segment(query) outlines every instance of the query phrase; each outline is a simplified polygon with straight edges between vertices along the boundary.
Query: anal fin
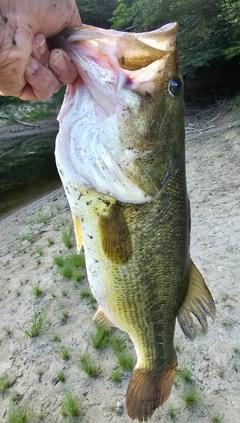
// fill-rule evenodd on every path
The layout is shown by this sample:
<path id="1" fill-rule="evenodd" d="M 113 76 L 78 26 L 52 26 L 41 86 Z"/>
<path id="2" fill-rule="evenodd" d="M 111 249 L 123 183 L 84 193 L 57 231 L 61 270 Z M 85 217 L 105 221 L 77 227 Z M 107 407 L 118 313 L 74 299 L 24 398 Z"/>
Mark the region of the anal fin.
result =
<path id="1" fill-rule="evenodd" d="M 95 325 L 102 326 L 106 326 L 115 327 L 115 326 L 108 318 L 104 312 L 101 308 L 100 305 L 99 307 L 93 318 Z"/>
<path id="2" fill-rule="evenodd" d="M 133 419 L 137 419 L 141 422 L 150 419 L 155 410 L 165 402 L 170 395 L 173 383 L 175 378 L 177 365 L 177 359 L 174 360 L 170 368 L 162 372 L 154 370 L 149 371 L 144 369 L 138 368 L 135 369 L 132 376 L 128 387 L 126 399 L 126 403 L 128 415 Z"/>
<path id="3" fill-rule="evenodd" d="M 210 292 L 201 274 L 192 261 L 190 272 L 188 291 L 178 313 L 178 322 L 185 335 L 190 339 L 194 339 L 196 335 L 196 330 L 194 322 L 191 315 L 192 314 L 197 318 L 203 329 L 205 333 L 208 327 L 207 316 L 209 316 L 214 320 L 216 312 L 214 301 Z"/>
<path id="4" fill-rule="evenodd" d="M 74 229 L 76 240 L 77 246 L 77 250 L 78 254 L 80 252 L 83 245 L 83 237 L 81 225 L 79 218 L 75 215 L 72 215 L 74 225 Z"/>

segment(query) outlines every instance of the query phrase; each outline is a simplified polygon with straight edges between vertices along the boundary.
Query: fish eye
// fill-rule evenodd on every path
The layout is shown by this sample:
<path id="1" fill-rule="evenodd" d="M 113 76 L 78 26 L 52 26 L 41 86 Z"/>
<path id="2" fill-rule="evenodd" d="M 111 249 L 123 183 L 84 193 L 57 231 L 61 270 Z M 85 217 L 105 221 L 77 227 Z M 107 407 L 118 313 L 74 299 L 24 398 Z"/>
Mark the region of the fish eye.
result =
<path id="1" fill-rule="evenodd" d="M 183 84 L 182 80 L 178 77 L 174 77 L 176 78 L 171 79 L 168 84 L 168 91 L 172 98 L 178 98 L 182 95 L 183 91 Z"/>

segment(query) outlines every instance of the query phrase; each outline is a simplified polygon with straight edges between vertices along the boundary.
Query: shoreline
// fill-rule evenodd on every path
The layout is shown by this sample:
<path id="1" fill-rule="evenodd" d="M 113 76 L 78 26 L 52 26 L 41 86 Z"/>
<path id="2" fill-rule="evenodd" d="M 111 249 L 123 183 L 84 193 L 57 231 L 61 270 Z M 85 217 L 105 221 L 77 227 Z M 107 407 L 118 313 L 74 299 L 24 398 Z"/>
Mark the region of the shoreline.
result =
<path id="1" fill-rule="evenodd" d="M 14 138 L 16 140 L 20 140 L 26 138 L 38 136 L 53 136 L 57 135 L 59 127 L 59 123 L 58 123 L 57 119 L 51 118 L 47 119 L 32 121 L 35 123 L 31 123 L 25 122 L 27 123 L 5 124 L 0 125 L 0 146 L 2 141 L 9 141 Z"/>

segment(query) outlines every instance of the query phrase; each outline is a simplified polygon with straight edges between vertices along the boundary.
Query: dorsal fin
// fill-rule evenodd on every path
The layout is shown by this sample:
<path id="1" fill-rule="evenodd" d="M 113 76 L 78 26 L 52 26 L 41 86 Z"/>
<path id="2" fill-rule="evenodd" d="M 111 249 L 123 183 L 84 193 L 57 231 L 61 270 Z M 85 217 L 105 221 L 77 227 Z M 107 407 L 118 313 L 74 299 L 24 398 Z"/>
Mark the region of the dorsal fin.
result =
<path id="1" fill-rule="evenodd" d="M 190 339 L 194 339 L 196 335 L 196 330 L 194 322 L 192 318 L 191 313 L 197 318 L 203 329 L 205 333 L 208 327 L 207 316 L 209 316 L 214 320 L 216 312 L 214 301 L 210 292 L 201 274 L 193 262 L 191 262 L 190 279 L 188 290 L 183 303 L 179 311 L 178 318 L 178 322 L 185 335 Z"/>

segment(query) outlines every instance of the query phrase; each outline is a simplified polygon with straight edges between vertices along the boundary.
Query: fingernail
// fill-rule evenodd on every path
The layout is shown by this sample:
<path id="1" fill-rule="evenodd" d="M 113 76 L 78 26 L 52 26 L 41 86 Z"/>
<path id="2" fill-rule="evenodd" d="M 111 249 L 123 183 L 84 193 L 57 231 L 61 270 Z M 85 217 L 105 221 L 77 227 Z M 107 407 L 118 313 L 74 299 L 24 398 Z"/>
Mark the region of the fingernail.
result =
<path id="1" fill-rule="evenodd" d="M 34 43 L 38 46 L 42 46 L 45 42 L 45 38 L 43 34 L 39 33 L 35 35 L 34 38 Z"/>
<path id="2" fill-rule="evenodd" d="M 40 55 L 44 55 L 46 53 L 47 49 L 47 43 L 45 38 L 43 34 L 39 33 L 40 34 L 35 35 L 34 39 L 34 43 L 36 44 L 38 51 Z"/>
<path id="3" fill-rule="evenodd" d="M 54 56 L 52 57 L 51 62 L 51 67 L 53 67 L 59 70 L 63 67 L 65 66 L 65 60 L 63 54 L 61 50 L 57 51 L 56 51 Z"/>
<path id="4" fill-rule="evenodd" d="M 37 71 L 39 68 L 39 64 L 37 60 L 31 57 L 28 63 L 28 68 L 29 68 L 34 71 Z"/>

